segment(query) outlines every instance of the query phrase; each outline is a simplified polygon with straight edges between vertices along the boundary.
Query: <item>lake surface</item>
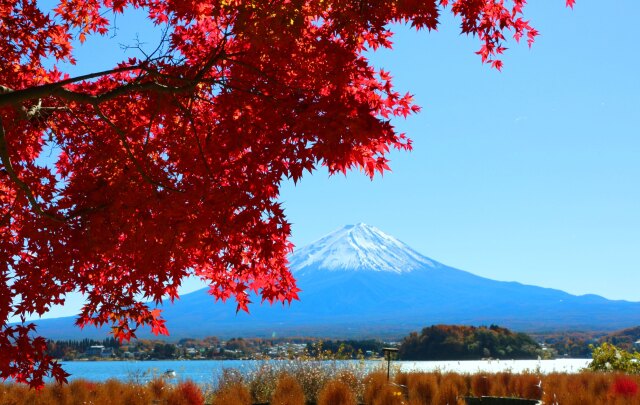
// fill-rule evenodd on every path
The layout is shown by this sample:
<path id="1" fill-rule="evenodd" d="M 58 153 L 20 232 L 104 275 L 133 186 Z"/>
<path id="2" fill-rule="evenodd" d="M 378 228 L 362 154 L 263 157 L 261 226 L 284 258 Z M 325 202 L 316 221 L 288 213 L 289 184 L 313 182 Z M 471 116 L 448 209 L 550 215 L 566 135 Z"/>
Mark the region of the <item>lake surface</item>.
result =
<path id="1" fill-rule="evenodd" d="M 245 360 L 230 360 L 226 361 L 206 360 L 197 361 L 177 360 L 175 361 L 84 361 L 62 362 L 63 367 L 67 372 L 71 373 L 70 380 L 79 378 L 97 381 L 103 381 L 109 379 L 144 381 L 161 376 L 168 370 L 173 370 L 176 374 L 175 380 L 190 380 L 202 384 L 215 384 L 224 369 L 235 369 L 243 373 L 249 373 L 265 363 L 265 361 Z M 491 360 L 469 361 L 393 361 L 392 365 L 398 367 L 403 371 L 447 371 L 465 373 L 512 371 L 510 372 L 537 371 L 544 373 L 559 372 L 576 373 L 588 365 L 591 359 L 559 359 L 557 360 Z M 325 362 L 326 366 L 345 367 L 359 363 L 356 361 L 338 361 L 334 362 Z M 386 367 L 386 362 L 376 361 L 367 361 L 364 366 L 368 368 Z M 287 361 L 268 360 L 276 365 Z"/>

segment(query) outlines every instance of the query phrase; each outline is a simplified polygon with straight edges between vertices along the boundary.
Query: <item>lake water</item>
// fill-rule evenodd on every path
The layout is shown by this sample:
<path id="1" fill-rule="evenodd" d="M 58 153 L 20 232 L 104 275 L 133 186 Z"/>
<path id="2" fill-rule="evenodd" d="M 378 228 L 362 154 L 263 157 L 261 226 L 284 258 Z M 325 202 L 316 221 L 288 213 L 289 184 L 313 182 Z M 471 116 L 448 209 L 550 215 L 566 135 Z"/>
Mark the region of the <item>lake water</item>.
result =
<path id="1" fill-rule="evenodd" d="M 241 360 L 234 360 L 222 361 L 211 360 L 191 361 L 84 361 L 62 362 L 63 367 L 67 372 L 71 373 L 70 380 L 79 378 L 97 381 L 103 381 L 109 379 L 146 381 L 154 377 L 159 377 L 168 370 L 173 370 L 176 374 L 175 380 L 184 380 L 189 379 L 201 384 L 214 384 L 225 369 L 236 369 L 243 373 L 248 373 L 265 363 L 263 361 Z M 559 372 L 576 373 L 588 365 L 590 359 L 560 359 L 556 360 L 509 360 L 455 361 L 395 361 L 391 363 L 404 371 L 447 371 L 465 373 L 510 371 L 516 373 L 526 371 L 539 371 L 543 373 Z M 365 366 L 372 368 L 386 366 L 386 362 L 376 361 L 366 361 Z M 338 361 L 326 363 L 338 367 L 352 365 L 358 361 Z M 269 360 L 274 363 L 278 360 Z"/>

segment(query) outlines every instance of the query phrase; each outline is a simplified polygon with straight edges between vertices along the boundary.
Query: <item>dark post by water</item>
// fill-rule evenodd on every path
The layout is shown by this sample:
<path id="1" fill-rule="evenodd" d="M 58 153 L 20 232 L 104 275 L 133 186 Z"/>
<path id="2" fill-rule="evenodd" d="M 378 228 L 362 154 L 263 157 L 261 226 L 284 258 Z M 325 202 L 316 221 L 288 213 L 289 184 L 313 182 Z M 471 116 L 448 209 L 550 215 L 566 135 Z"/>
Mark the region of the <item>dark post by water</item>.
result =
<path id="1" fill-rule="evenodd" d="M 398 352 L 398 348 L 393 348 L 387 347 L 389 348 L 383 348 L 383 352 L 388 363 L 387 372 L 387 381 L 389 381 L 390 377 L 390 363 L 392 359 L 392 355 Z"/>

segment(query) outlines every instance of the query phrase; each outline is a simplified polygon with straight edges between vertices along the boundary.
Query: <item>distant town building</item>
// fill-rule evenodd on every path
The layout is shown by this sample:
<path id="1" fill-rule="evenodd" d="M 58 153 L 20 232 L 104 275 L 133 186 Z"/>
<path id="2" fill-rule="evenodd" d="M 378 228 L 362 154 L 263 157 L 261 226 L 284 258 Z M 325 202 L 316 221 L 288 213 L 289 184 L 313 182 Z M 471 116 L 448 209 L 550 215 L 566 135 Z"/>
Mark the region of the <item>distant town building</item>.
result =
<path id="1" fill-rule="evenodd" d="M 87 356 L 102 356 L 103 350 L 104 352 L 105 347 L 101 345 L 95 345 L 89 347 L 86 352 Z"/>
<path id="2" fill-rule="evenodd" d="M 86 355 L 90 357 L 111 357 L 114 355 L 113 348 L 105 348 L 104 346 L 100 345 L 93 345 L 95 346 L 90 346 L 86 351 Z"/>

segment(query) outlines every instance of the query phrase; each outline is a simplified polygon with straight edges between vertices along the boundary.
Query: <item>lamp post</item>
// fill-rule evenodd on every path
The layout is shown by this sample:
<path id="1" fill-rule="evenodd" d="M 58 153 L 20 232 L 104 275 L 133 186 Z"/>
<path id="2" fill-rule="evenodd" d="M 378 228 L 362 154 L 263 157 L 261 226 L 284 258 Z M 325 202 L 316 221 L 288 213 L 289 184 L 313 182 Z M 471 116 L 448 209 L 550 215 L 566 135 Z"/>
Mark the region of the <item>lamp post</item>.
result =
<path id="1" fill-rule="evenodd" d="M 399 350 L 396 348 L 386 347 L 388 348 L 383 348 L 383 352 L 388 364 L 387 371 L 387 381 L 389 381 L 390 377 L 390 363 L 392 359 L 392 354 L 396 354 Z"/>

